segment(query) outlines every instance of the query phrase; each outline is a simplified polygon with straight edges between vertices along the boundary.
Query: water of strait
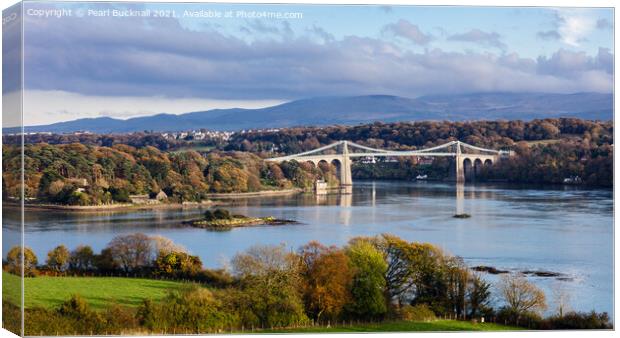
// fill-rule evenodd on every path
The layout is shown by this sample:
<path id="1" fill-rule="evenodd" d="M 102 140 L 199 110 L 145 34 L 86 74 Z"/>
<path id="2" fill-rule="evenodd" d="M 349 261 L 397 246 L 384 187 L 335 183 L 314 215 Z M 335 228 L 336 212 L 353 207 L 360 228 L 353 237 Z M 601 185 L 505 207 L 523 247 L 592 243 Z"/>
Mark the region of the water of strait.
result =
<path id="1" fill-rule="evenodd" d="M 181 226 L 181 221 L 198 218 L 204 209 L 163 209 L 123 212 L 74 213 L 41 211 L 26 211 L 25 243 L 34 250 L 42 263 L 48 251 L 61 243 L 72 249 L 81 244 L 91 245 L 97 253 L 116 235 L 138 232 L 163 235 L 184 246 L 192 253 L 200 256 L 205 266 L 213 268 L 227 266 L 234 254 L 257 244 L 283 244 L 294 250 L 311 240 L 317 240 L 325 244 L 343 245 L 352 237 L 391 233 L 410 241 L 428 242 L 439 246 L 448 252 L 462 257 L 469 266 L 483 265 L 514 271 L 537 270 L 563 273 L 561 277 L 529 277 L 532 281 L 546 291 L 550 311 L 554 310 L 554 289 L 560 289 L 569 294 L 571 309 L 587 311 L 594 310 L 613 314 L 613 193 L 609 190 L 589 190 L 570 187 L 548 188 L 483 184 L 461 185 L 427 182 L 355 181 L 352 194 L 319 196 L 308 194 L 289 196 L 237 199 L 229 209 L 233 213 L 251 216 L 269 216 L 300 221 L 296 225 L 248 227 L 219 232 Z M 19 240 L 19 209 L 3 208 L 4 254 Z M 472 218 L 462 219 L 452 218 L 457 213 L 469 213 Z M 483 275 L 494 283 L 497 276 Z"/>

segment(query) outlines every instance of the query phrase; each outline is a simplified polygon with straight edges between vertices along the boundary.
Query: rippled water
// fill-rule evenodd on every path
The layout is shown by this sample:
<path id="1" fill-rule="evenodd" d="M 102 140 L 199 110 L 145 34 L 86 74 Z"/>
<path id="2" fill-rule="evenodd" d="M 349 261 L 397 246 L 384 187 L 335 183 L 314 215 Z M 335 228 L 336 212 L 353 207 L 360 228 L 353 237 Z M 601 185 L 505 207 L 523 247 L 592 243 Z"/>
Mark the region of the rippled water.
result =
<path id="1" fill-rule="evenodd" d="M 611 190 L 588 190 L 572 188 L 545 189 L 507 185 L 469 185 L 457 187 L 453 184 L 422 182 L 355 182 L 352 195 L 315 196 L 311 194 L 282 197 L 266 197 L 236 200 L 231 212 L 254 216 L 269 216 L 298 220 L 303 224 L 272 227 L 241 228 L 226 232 L 216 232 L 179 226 L 182 221 L 199 217 L 201 209 L 170 210 L 152 210 L 133 212 L 74 213 L 30 211 L 26 214 L 26 244 L 34 249 L 40 260 L 44 260 L 47 251 L 61 243 L 71 248 L 81 244 L 89 244 L 97 251 L 116 235 L 123 233 L 141 232 L 166 236 L 199 255 L 207 267 L 223 266 L 236 253 L 256 244 L 285 244 L 294 249 L 311 240 L 318 240 L 326 244 L 344 244 L 353 236 L 393 233 L 408 240 L 434 243 L 452 254 L 462 256 L 469 265 L 487 265 L 510 270 L 543 270 L 563 273 L 565 278 L 533 277 L 533 281 L 546 290 L 551 310 L 554 306 L 552 289 L 561 289 L 570 294 L 570 305 L 575 309 L 613 312 L 613 195 Z M 3 208 L 4 256 L 18 236 L 17 209 Z M 454 213 L 467 213 L 473 216 L 468 219 L 454 219 Z M 493 282 L 495 276 L 486 276 Z"/>

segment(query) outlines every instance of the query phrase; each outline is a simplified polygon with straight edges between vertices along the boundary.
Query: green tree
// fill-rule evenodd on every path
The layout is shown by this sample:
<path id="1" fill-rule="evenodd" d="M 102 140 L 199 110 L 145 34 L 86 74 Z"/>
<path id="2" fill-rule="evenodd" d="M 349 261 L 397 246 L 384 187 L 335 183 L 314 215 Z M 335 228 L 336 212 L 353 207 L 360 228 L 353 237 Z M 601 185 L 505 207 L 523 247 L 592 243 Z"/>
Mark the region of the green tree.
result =
<path id="1" fill-rule="evenodd" d="M 470 310 L 469 315 L 471 318 L 475 318 L 481 316 L 490 311 L 491 290 L 490 292 L 491 285 L 483 279 L 478 275 L 473 275 L 470 277 L 467 298 Z"/>
<path id="2" fill-rule="evenodd" d="M 354 273 L 351 290 L 352 300 L 347 307 L 348 312 L 359 318 L 367 319 L 381 317 L 387 312 L 386 300 L 384 294 L 386 286 L 385 275 L 387 268 L 387 264 L 384 259 L 383 254 L 374 247 L 369 241 L 363 240 L 353 240 L 346 248 L 346 253 L 349 258 L 350 263 Z"/>

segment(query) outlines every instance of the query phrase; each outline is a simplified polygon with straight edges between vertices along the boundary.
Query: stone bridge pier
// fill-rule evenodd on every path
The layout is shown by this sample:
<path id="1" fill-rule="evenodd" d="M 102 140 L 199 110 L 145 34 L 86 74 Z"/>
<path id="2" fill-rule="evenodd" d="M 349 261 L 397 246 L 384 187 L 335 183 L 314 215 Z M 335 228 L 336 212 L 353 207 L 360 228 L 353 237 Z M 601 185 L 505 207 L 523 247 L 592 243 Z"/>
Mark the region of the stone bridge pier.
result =
<path id="1" fill-rule="evenodd" d="M 456 154 L 454 158 L 455 162 L 454 167 L 455 167 L 454 178 L 455 181 L 461 183 L 475 180 L 476 176 L 481 174 L 482 168 L 490 166 L 499 160 L 496 155 L 478 155 L 462 154 Z"/>

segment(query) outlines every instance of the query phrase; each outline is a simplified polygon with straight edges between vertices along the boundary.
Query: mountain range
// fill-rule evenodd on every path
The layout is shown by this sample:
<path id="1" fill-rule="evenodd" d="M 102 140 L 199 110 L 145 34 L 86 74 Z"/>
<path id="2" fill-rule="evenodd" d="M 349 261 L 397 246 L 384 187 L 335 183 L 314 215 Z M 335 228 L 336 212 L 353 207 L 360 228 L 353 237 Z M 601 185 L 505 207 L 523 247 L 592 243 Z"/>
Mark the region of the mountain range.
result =
<path id="1" fill-rule="evenodd" d="M 123 133 L 148 130 L 153 131 L 177 131 L 204 128 L 212 130 L 234 130 L 265 128 L 277 128 L 297 126 L 350 125 L 380 121 L 384 122 L 434 120 L 462 121 L 467 120 L 529 120 L 542 118 L 575 117 L 584 119 L 609 120 L 613 118 L 613 95 L 600 93 L 553 94 L 536 93 L 477 93 L 454 95 L 435 95 L 412 98 L 384 95 L 377 95 L 342 97 L 322 97 L 297 100 L 270 107 L 258 109 L 218 109 L 187 113 L 178 115 L 166 114 L 131 118 L 124 120 L 107 117 L 89 118 L 38 126 L 26 126 L 26 132 L 44 132 L 65 133 L 79 131 L 88 131 L 96 133 Z M 5 128 L 4 132 L 17 132 L 17 128 Z"/>

